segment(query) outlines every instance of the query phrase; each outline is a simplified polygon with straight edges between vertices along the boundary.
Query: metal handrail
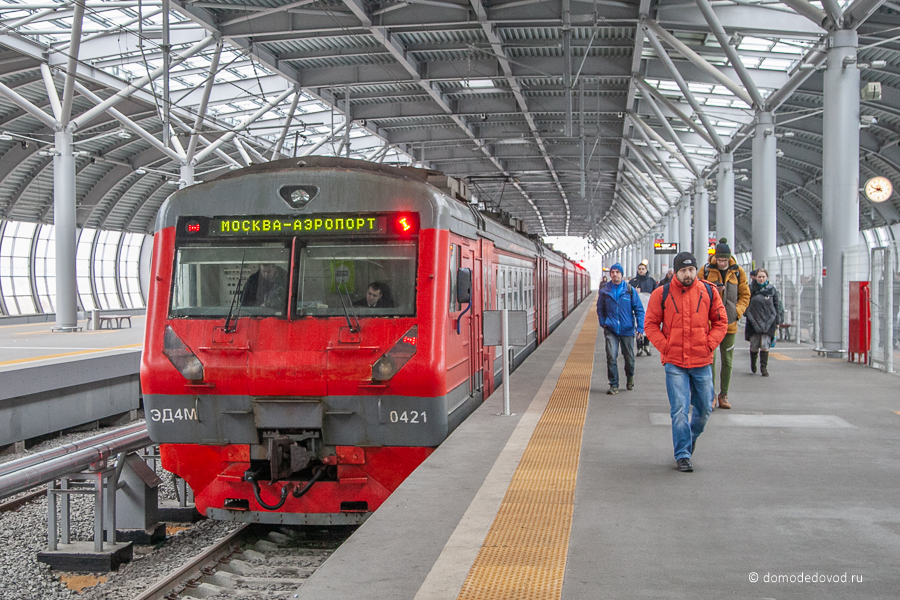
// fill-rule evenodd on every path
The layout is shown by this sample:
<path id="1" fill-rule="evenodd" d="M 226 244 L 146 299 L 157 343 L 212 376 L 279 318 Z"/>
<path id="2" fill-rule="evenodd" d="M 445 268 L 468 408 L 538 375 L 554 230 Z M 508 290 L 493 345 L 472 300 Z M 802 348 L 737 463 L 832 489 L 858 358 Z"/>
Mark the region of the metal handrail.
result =
<path id="1" fill-rule="evenodd" d="M 146 430 L 145 422 L 141 422 L 100 434 L 68 444 L 32 454 L 22 458 L 0 464 L 0 476 L 51 460 L 82 449 L 87 448 L 119 438 L 128 434 Z"/>
<path id="2" fill-rule="evenodd" d="M 71 473 L 78 472 L 121 452 L 126 452 L 145 447 L 152 444 L 145 426 L 143 430 L 139 430 L 108 441 L 75 451 L 53 459 L 0 476 L 0 498 L 4 498 Z"/>

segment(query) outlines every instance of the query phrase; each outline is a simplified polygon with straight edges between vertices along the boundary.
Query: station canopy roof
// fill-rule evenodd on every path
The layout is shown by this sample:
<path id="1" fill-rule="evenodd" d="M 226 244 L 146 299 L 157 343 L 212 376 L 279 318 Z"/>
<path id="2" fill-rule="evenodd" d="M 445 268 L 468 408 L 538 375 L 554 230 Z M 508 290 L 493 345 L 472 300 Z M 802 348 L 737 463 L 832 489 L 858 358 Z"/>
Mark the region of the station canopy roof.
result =
<path id="1" fill-rule="evenodd" d="M 758 108 L 773 110 L 778 149 L 778 244 L 821 238 L 824 49 L 829 29 L 855 29 L 859 36 L 858 64 L 867 95 L 861 103 L 861 180 L 880 174 L 900 183 L 900 5 L 890 1 L 604 0 L 138 0 L 3 0 L 0 10 L 0 220 L 52 223 L 56 115 L 71 105 L 67 128 L 75 134 L 78 226 L 149 233 L 162 200 L 184 183 L 183 165 L 192 164 L 198 182 L 251 163 L 312 154 L 345 156 L 389 164 L 416 165 L 465 179 L 479 202 L 522 219 L 533 234 L 583 236 L 605 251 L 659 228 L 660 219 L 696 181 L 706 179 L 713 203 L 718 153 L 734 151 L 737 249 L 746 249 L 750 242 L 752 169 L 749 140 Z M 881 204 L 860 203 L 863 229 L 900 222 L 900 202 L 896 196 Z"/>

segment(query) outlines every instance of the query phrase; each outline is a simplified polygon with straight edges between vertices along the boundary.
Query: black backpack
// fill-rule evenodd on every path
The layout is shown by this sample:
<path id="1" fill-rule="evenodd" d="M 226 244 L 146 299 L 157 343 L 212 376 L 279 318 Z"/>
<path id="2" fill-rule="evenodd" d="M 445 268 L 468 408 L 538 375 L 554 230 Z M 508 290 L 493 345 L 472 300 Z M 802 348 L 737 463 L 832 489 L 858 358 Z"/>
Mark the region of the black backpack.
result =
<path id="1" fill-rule="evenodd" d="M 661 297 L 661 308 L 664 313 L 665 307 L 665 302 L 669 294 L 669 289 L 670 283 L 666 283 L 663 287 L 663 291 Z M 705 286 L 707 290 L 709 296 L 710 304 L 710 308 L 713 305 L 712 286 L 710 283 L 701 280 Z M 676 312 L 678 312 L 677 304 L 676 307 Z"/>

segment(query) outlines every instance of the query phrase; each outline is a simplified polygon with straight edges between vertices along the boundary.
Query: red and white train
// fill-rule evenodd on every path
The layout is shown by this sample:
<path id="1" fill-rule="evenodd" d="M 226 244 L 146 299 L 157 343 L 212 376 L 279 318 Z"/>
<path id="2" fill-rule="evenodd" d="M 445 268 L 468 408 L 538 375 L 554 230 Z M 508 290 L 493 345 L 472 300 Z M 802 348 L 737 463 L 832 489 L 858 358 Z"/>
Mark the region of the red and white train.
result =
<path id="1" fill-rule="evenodd" d="M 215 519 L 294 524 L 348 524 L 362 522 L 500 384 L 500 349 L 482 344 L 482 311 L 503 308 L 528 311 L 528 346 L 516 349 L 515 367 L 591 292 L 587 271 L 532 238 L 481 214 L 473 205 L 453 198 L 426 182 L 430 172 L 334 158 L 306 157 L 251 167 L 178 191 L 168 199 L 158 215 L 141 377 L 150 438 L 161 444 L 163 466 L 188 481 L 199 512 Z"/>

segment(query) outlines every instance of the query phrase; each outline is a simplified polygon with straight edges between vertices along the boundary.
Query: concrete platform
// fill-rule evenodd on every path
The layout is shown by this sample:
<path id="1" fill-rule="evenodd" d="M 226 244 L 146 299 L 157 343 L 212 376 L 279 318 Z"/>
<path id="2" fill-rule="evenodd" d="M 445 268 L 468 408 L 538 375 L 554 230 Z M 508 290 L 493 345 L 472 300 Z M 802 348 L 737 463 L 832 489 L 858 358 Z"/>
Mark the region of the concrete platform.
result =
<path id="1" fill-rule="evenodd" d="M 739 341 L 729 397 L 733 409 L 714 411 L 694 457 L 695 473 L 675 471 L 664 376 L 658 353 L 637 359 L 637 389 L 608 397 L 602 330 L 596 339 L 589 408 L 585 422 L 562 595 L 548 596 L 545 590 L 523 590 L 511 597 L 580 599 L 681 598 L 896 598 L 900 583 L 900 443 L 900 378 L 839 360 L 819 357 L 811 347 L 780 342 L 771 355 L 769 379 L 750 374 L 748 347 Z M 380 598 L 427 600 L 456 598 L 481 546 L 534 427 L 583 321 L 577 317 L 597 318 L 589 300 L 510 378 L 514 417 L 497 417 L 503 397 L 499 391 L 474 413 L 298 591 L 299 599 Z"/>
<path id="2" fill-rule="evenodd" d="M 80 425 L 104 420 L 140 408 L 139 368 L 145 316 L 133 316 L 134 327 L 128 329 L 55 333 L 51 331 L 53 323 L 35 323 L 0 326 L 0 375 L 4 384 L 0 388 L 0 446 L 13 444 Z"/>

